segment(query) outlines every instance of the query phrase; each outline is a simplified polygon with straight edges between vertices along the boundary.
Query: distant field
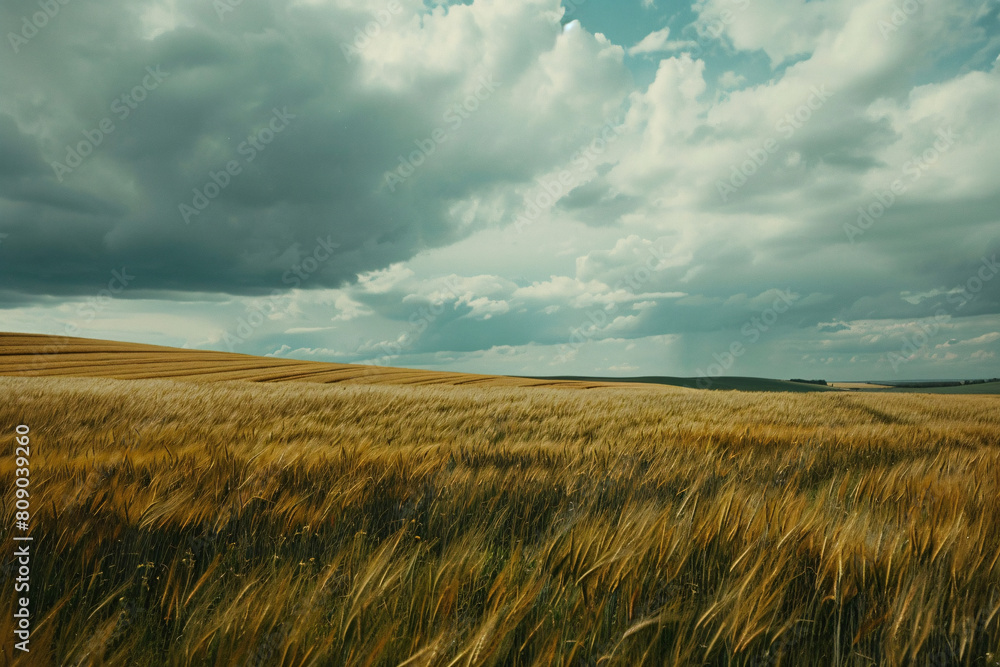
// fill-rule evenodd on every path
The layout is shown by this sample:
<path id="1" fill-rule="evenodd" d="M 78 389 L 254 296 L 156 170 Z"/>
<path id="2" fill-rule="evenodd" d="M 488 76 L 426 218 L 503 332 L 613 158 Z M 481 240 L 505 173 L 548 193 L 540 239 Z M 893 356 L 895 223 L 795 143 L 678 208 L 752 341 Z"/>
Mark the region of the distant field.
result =
<path id="1" fill-rule="evenodd" d="M 704 378 L 686 378 L 663 376 L 626 377 L 613 379 L 579 376 L 555 376 L 538 379 L 586 382 L 619 382 L 649 384 L 697 389 L 703 389 L 772 392 L 821 392 L 836 391 L 836 389 L 826 386 L 763 378 L 728 376 Z"/>
<path id="2" fill-rule="evenodd" d="M 888 387 L 884 385 L 874 384 L 866 382 L 831 382 L 830 386 L 839 389 L 847 389 L 873 391 L 884 391 L 888 389 Z"/>
<path id="3" fill-rule="evenodd" d="M 895 392 L 929 393 L 942 394 L 1000 394 L 1000 382 L 992 382 L 988 383 L 974 384 L 950 387 L 922 388 L 912 388 L 898 387 L 891 390 Z"/>
<path id="4" fill-rule="evenodd" d="M 368 384 L 522 386 L 553 386 L 572 389 L 587 389 L 612 385 L 598 381 L 559 382 L 502 376 L 439 372 L 365 365 L 302 361 L 220 352 L 184 349 L 100 340 L 27 334 L 0 333 L 0 376 L 22 376 L 100 377 L 116 379 L 171 379 L 205 381 L 245 380 L 255 382 L 294 382 Z"/>
<path id="5" fill-rule="evenodd" d="M 904 386 L 896 387 L 866 383 L 831 383 L 832 386 L 838 389 L 852 389 L 857 390 L 896 393 L 924 393 L 947 394 L 1000 394 L 1000 383 L 996 382 L 947 387 L 925 387 L 921 388 Z"/>

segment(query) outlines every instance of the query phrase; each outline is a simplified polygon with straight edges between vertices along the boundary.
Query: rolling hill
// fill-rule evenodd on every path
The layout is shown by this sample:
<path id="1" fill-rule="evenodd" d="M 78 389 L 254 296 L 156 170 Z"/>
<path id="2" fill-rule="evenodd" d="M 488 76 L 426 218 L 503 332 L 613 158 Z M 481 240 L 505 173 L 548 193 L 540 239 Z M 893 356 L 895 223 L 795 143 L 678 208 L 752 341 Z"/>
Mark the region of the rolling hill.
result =
<path id="1" fill-rule="evenodd" d="M 847 383 L 824 386 L 766 378 L 729 376 L 709 378 L 689 378 L 666 376 L 607 377 L 587 376 L 512 376 L 435 371 L 368 365 L 295 360 L 216 351 L 186 349 L 144 344 L 50 335 L 0 332 L 0 376 L 96 377 L 115 379 L 167 379 L 208 382 L 238 380 L 257 382 L 293 382 L 363 384 L 543 387 L 578 389 L 619 386 L 656 385 L 664 388 L 759 392 L 839 392 L 862 385 Z M 952 387 L 919 388 L 866 385 L 864 391 L 901 393 L 1000 394 L 1000 382 Z"/>
<path id="2" fill-rule="evenodd" d="M 142 344 L 38 334 L 0 333 L 0 375 L 25 377 L 50 376 L 95 377 L 117 379 L 168 379 L 210 382 L 232 380 L 259 382 L 290 382 L 419 385 L 464 385 L 587 389 L 618 385 L 610 382 L 591 380 L 554 380 L 431 371 L 367 365 L 304 361 L 211 351 L 184 349 Z"/>

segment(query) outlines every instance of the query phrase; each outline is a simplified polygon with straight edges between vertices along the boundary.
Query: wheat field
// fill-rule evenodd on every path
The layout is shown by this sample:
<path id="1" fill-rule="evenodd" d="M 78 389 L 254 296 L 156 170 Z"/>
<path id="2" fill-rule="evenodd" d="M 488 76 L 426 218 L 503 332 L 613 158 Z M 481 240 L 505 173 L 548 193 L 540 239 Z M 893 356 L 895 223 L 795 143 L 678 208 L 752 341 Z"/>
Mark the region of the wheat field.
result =
<path id="1" fill-rule="evenodd" d="M 823 665 L 995 665 L 1000 629 L 1000 403 L 995 397 L 903 394 L 770 394 L 639 387 L 597 388 L 579 391 L 532 387 L 220 382 L 1 377 L 0 421 L 9 434 L 19 422 L 32 428 L 32 529 L 38 551 L 32 573 L 34 623 L 31 658 L 14 664 L 63 665 Z M 5 585 L 0 603 L 2 633 L 9 638 L 13 595 Z M 13 525 L 13 503 L 4 495 L 4 526 Z M 2 458 L 4 480 L 13 478 L 13 457 Z M 13 543 L 4 537 L 5 579 Z M 16 660 L 5 641 L 4 661 Z"/>
<path id="2" fill-rule="evenodd" d="M 204 350 L 184 349 L 144 344 L 37 334 L 0 333 L 0 376 L 27 377 L 98 377 L 120 379 L 172 379 L 202 382 L 239 380 L 255 382 L 303 382 L 328 384 L 457 385 L 514 386 L 536 387 L 549 386 L 578 389 L 618 386 L 622 384 L 596 381 L 559 381 L 492 375 L 431 371 L 372 365 L 307 361 Z"/>

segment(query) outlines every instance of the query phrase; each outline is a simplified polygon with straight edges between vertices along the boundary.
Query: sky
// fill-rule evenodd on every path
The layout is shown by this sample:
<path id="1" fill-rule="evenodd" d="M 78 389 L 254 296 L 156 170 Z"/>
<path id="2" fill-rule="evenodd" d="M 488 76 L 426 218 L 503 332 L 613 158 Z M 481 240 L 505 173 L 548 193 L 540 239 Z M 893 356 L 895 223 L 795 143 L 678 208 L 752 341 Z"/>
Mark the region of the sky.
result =
<path id="1" fill-rule="evenodd" d="M 709 375 L 898 380 L 1000 377 L 1000 3 L 996 0 L 697 0 L 471 0 L 150 0 L 8 0 L 0 7 L 4 36 L 0 54 L 0 330 L 100 338 L 300 359 L 519 375 Z"/>

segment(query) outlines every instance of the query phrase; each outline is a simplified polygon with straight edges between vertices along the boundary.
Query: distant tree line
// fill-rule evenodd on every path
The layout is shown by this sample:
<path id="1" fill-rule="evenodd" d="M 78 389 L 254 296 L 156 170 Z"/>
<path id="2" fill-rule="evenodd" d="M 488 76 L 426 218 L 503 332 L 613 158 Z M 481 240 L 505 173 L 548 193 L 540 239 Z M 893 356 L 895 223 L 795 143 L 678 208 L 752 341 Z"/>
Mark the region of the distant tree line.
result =
<path id="1" fill-rule="evenodd" d="M 952 381 L 905 382 L 899 382 L 888 384 L 890 386 L 912 388 L 925 388 L 948 387 L 963 386 L 968 385 L 1000 382 L 1000 378 L 993 378 L 989 379 L 983 379 Z M 816 380 L 796 379 L 791 379 L 789 382 L 828 386 L 827 381 L 820 379 Z"/>
<path id="2" fill-rule="evenodd" d="M 894 386 L 901 387 L 916 388 L 950 387 L 999 382 L 1000 378 L 993 378 L 991 379 L 983 379 L 952 381 L 908 382 L 895 383 Z"/>

